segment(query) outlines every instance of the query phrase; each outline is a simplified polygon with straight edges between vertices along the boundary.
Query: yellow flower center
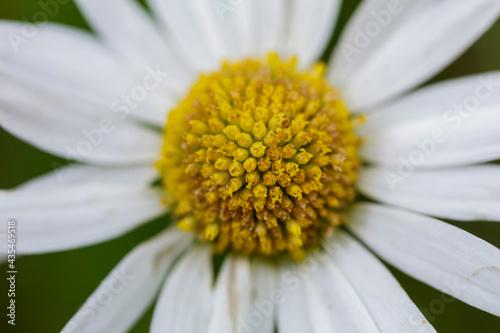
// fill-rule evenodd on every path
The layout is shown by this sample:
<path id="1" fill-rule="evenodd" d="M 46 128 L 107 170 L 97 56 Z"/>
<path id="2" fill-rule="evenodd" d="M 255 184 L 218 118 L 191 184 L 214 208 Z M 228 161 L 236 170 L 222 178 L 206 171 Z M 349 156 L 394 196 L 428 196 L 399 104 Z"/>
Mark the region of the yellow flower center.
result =
<path id="1" fill-rule="evenodd" d="M 245 60 L 238 62 L 224 62 L 219 71 L 201 77 L 178 107 L 170 111 L 165 131 L 165 139 L 161 158 L 156 165 L 161 174 L 167 203 L 173 207 L 173 216 L 181 230 L 193 230 L 200 240 L 212 242 L 215 252 L 235 251 L 255 255 L 260 254 L 273 255 L 288 251 L 298 259 L 306 248 L 318 246 L 322 238 L 327 237 L 345 221 L 344 208 L 355 199 L 354 185 L 360 164 L 357 154 L 358 140 L 354 134 L 350 114 L 339 98 L 338 92 L 323 79 L 324 65 L 318 64 L 308 72 L 297 71 L 295 58 L 286 62 L 279 59 L 276 54 L 270 54 L 266 60 Z"/>

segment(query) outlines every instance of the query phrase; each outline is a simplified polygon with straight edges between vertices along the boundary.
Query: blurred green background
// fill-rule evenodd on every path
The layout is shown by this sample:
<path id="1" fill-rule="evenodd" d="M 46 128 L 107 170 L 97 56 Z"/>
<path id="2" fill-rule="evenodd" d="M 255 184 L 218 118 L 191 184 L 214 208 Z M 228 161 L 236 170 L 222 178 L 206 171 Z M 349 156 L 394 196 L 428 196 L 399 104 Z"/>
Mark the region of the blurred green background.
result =
<path id="1" fill-rule="evenodd" d="M 93 291 L 99 283 L 129 250 L 164 227 L 165 216 L 120 238 L 90 247 L 58 253 L 18 258 L 17 265 L 18 269 L 16 301 L 17 307 L 17 324 L 14 328 L 6 323 L 3 310 L 0 326 L 2 332 L 42 333 L 59 332 L 65 324 Z M 457 300 L 449 304 L 442 310 L 435 301 L 441 299 L 441 293 L 392 269 L 394 274 L 417 305 L 427 316 L 438 332 L 444 333 L 477 332 L 500 332 L 500 319 L 469 306 Z M 31 178 L 51 171 L 53 161 L 65 162 L 60 159 L 42 152 L 26 144 L 0 129 L 0 188 L 12 188 Z M 500 69 L 500 21 L 456 62 L 431 81 L 436 81 L 473 73 Z M 33 14 L 42 10 L 37 0 L 17 0 L 0 3 L 0 19 L 31 20 Z M 453 223 L 500 248 L 500 223 Z M 60 6 L 59 11 L 51 20 L 89 29 L 73 2 Z M 345 0 L 340 17 L 340 26 L 336 28 L 329 49 L 334 45 L 342 25 L 344 25 L 359 1 L 355 0 Z M 151 308 L 131 332 L 147 332 L 152 313 Z M 8 289 L 3 277 L 0 292 L 4 298 Z M 6 273 L 7 265 L 1 265 L 0 270 Z M 6 301 L 2 301 L 1 307 L 7 306 Z"/>

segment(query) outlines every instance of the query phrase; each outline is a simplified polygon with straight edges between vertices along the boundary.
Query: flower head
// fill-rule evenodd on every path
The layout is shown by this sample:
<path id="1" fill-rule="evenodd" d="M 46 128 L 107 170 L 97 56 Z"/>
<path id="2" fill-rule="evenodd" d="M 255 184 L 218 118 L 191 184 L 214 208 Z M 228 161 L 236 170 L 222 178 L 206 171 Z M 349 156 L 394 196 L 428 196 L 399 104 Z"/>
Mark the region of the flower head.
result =
<path id="1" fill-rule="evenodd" d="M 166 126 L 162 157 L 157 166 L 162 176 L 168 202 L 172 207 L 180 228 L 186 231 L 193 229 L 200 239 L 213 242 L 216 252 L 221 253 L 228 249 L 249 254 L 275 254 L 288 251 L 299 257 L 303 255 L 303 248 L 318 246 L 322 237 L 333 233 L 333 228 L 339 226 L 345 218 L 344 210 L 355 197 L 354 185 L 360 164 L 357 154 L 358 140 L 353 131 L 351 116 L 340 99 L 337 91 L 330 87 L 323 77 L 324 66 L 319 64 L 308 72 L 297 72 L 295 58 L 285 63 L 275 54 L 270 54 L 266 60 L 246 60 L 238 62 L 225 62 L 220 71 L 202 76 L 179 106 L 170 111 Z"/>

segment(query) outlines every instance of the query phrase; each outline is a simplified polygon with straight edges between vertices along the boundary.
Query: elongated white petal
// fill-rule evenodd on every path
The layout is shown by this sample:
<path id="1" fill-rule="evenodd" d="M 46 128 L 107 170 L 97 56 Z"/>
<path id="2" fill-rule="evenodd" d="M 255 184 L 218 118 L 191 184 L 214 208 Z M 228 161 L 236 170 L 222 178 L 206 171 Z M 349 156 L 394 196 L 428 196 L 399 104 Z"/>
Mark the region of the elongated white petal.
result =
<path id="1" fill-rule="evenodd" d="M 70 333 L 74 332 L 89 333 L 101 332 L 114 333 L 119 333 L 128 331 L 136 321 L 145 311 L 154 299 L 167 271 L 172 264 L 192 241 L 191 235 L 182 232 L 175 227 L 171 228 L 152 239 L 138 246 L 123 259 L 103 281 L 64 328 L 61 333 Z"/>
<path id="2" fill-rule="evenodd" d="M 368 115 L 367 125 L 360 128 L 359 134 L 363 139 L 364 143 L 360 149 L 361 156 L 368 161 L 398 167 L 405 163 L 414 168 L 452 166 L 482 162 L 500 158 L 500 132 L 497 127 L 500 122 L 500 113 L 496 111 L 500 108 L 500 72 L 492 72 L 443 82 L 425 88 L 387 106 L 383 107 Z"/>
<path id="3" fill-rule="evenodd" d="M 365 194 L 377 200 L 390 204 L 403 207 L 437 217 L 458 220 L 479 220 L 500 221 L 500 166 L 494 165 L 480 165 L 453 169 L 418 171 L 406 178 L 399 176 L 398 171 L 380 168 L 366 168 L 361 172 L 358 182 L 359 189 Z"/>
<path id="4" fill-rule="evenodd" d="M 428 0 L 420 1 L 404 0 L 400 1 L 378 0 L 369 0 L 362 3 L 342 35 L 334 56 L 329 78 L 343 93 L 345 99 L 351 108 L 362 109 L 387 100 L 419 85 L 440 71 L 453 61 L 483 34 L 496 20 L 500 12 L 500 2 L 493 0 Z"/>
<path id="5" fill-rule="evenodd" d="M 301 66 L 307 68 L 316 62 L 324 51 L 333 32 L 333 28 L 336 22 L 340 7 L 341 1 L 337 0 L 317 0 L 309 1 L 293 0 L 290 4 L 290 21 L 289 25 L 290 29 L 288 37 L 288 54 L 292 55 L 296 55 Z"/>
<path id="6" fill-rule="evenodd" d="M 277 322 L 278 332 L 295 333 L 314 332 L 314 326 L 312 322 L 312 318 L 308 310 L 307 298 L 306 293 L 304 279 L 308 277 L 306 273 L 305 277 L 297 274 L 296 267 L 292 264 L 288 262 L 282 262 L 279 267 L 280 271 L 280 290 L 283 294 L 283 301 L 279 305 L 277 315 Z"/>
<path id="7" fill-rule="evenodd" d="M 139 71 L 131 70 L 131 66 L 111 52 L 89 33 L 57 24 L 31 25 L 8 21 L 0 21 L 0 40 L 5 47 L 0 49 L 0 73 L 15 83 L 34 88 L 42 92 L 54 93 L 58 98 L 66 99 L 78 105 L 85 105 L 89 110 L 98 109 L 103 112 L 102 117 L 113 113 L 132 118 L 138 118 L 163 127 L 167 111 L 176 102 L 176 98 L 165 88 L 166 81 L 175 74 L 160 62 L 145 64 Z"/>
<path id="8" fill-rule="evenodd" d="M 197 10 L 195 15 L 202 15 L 204 21 L 212 27 L 216 35 L 219 36 L 223 52 L 222 56 L 226 58 L 230 58 L 234 60 L 241 60 L 241 58 L 257 55 L 258 30 L 256 28 L 257 17 L 258 13 L 255 1 L 239 1 L 227 2 L 225 7 L 224 2 L 218 1 L 193 0 L 192 2 Z M 203 11 L 201 3 L 210 5 Z"/>
<path id="9" fill-rule="evenodd" d="M 153 11 L 159 18 L 162 24 L 176 40 L 184 55 L 196 70 L 210 70 L 215 68 L 219 64 L 219 60 L 224 56 L 224 46 L 215 28 L 215 22 L 211 20 L 216 14 L 209 1 L 203 2 L 195 0 L 184 1 L 166 0 L 149 0 L 148 2 Z"/>
<path id="10" fill-rule="evenodd" d="M 309 312 L 311 319 L 311 324 L 313 328 L 312 332 L 316 333 L 325 332 L 335 332 L 335 331 L 330 321 L 329 312 L 328 314 L 327 306 L 332 306 L 329 304 L 325 305 L 320 292 L 317 287 L 312 284 L 313 283 L 306 279 L 305 284 L 306 301 L 308 301 L 307 308 Z M 339 323 L 338 323 L 340 327 L 344 323 Z"/>
<path id="11" fill-rule="evenodd" d="M 251 280 L 250 262 L 248 258 L 244 257 L 230 256 L 224 262 L 216 282 L 213 299 L 213 307 L 206 333 L 229 333 L 241 331 L 245 324 L 243 319 L 249 313 L 251 306 Z"/>
<path id="12" fill-rule="evenodd" d="M 326 262 L 319 262 L 315 271 L 311 273 L 311 278 L 306 280 L 305 282 L 309 313 L 313 327 L 317 333 L 326 332 L 349 332 L 380 333 L 367 309 L 349 281 L 332 262 Z"/>
<path id="13" fill-rule="evenodd" d="M 264 260 L 258 259 L 254 259 L 251 263 L 251 307 L 248 313 L 244 314 L 241 325 L 243 332 L 254 333 L 274 333 L 275 329 L 275 319 L 278 305 L 281 301 L 279 292 L 277 291 L 278 285 L 278 270 L 275 265 Z"/>
<path id="14" fill-rule="evenodd" d="M 158 65 L 164 70 L 171 74 L 166 80 L 167 86 L 182 94 L 186 89 L 194 74 L 187 72 L 160 35 L 152 20 L 135 1 L 127 0 L 112 0 L 108 1 L 88 0 L 78 0 L 77 4 L 89 22 L 104 38 L 105 42 L 111 46 L 125 60 L 134 67 L 139 74 L 143 72 L 147 66 L 154 67 Z"/>
<path id="15" fill-rule="evenodd" d="M 255 14 L 256 26 L 251 28 L 257 30 L 257 38 L 256 55 L 263 55 L 272 52 L 277 52 L 284 57 L 287 54 L 286 49 L 286 38 L 288 31 L 287 2 L 286 0 L 256 0 L 252 2 L 256 8 L 256 16 Z"/>
<path id="16" fill-rule="evenodd" d="M 175 266 L 173 271 L 168 278 L 156 304 L 150 330 L 151 333 L 161 333 L 165 332 L 174 333 L 199 333 L 204 332 L 207 327 L 212 306 L 212 286 L 213 274 L 211 250 L 209 247 L 201 246 L 192 249 L 182 257 L 179 263 Z"/>
<path id="17" fill-rule="evenodd" d="M 93 244 L 117 237 L 165 212 L 166 208 L 161 202 L 161 193 L 149 187 L 149 182 L 155 178 L 150 167 L 102 169 L 97 167 L 81 166 L 74 166 L 60 169 L 54 172 L 31 181 L 17 189 L 0 191 L 0 218 L 4 220 L 15 219 L 18 223 L 19 240 L 17 247 L 19 253 L 29 254 L 59 251 Z"/>
<path id="18" fill-rule="evenodd" d="M 386 267 L 373 255 L 345 232 L 339 231 L 330 242 L 325 245 L 331 257 L 331 263 L 338 267 L 342 274 L 353 288 L 365 306 L 380 332 L 435 332 L 434 328 L 429 324 L 416 306 L 410 299 L 401 286 Z"/>
<path id="19" fill-rule="evenodd" d="M 494 106 L 500 104 L 500 71 L 491 71 L 447 80 L 429 85 L 392 102 L 382 106 L 368 110 L 368 121 L 360 129 L 361 133 L 370 133 L 377 130 L 399 126 L 404 123 L 413 122 L 417 122 L 435 114 L 439 114 L 443 118 L 447 115 L 462 115 L 464 122 L 468 119 L 467 114 L 483 107 Z M 453 120 L 446 118 L 446 123 L 458 124 L 457 120 Z M 473 100 L 478 100 L 478 102 L 473 102 Z"/>
<path id="20" fill-rule="evenodd" d="M 131 186 L 145 187 L 155 181 L 159 176 L 157 170 L 152 166 L 127 167 L 117 168 L 78 164 L 72 164 L 64 166 L 57 163 L 53 163 L 54 171 L 32 179 L 20 185 L 16 190 L 27 190 L 31 189 L 42 190 L 49 190 L 59 186 L 70 186 L 75 187 L 95 184 L 100 186 L 105 182 L 106 184 L 119 185 L 127 184 Z"/>
<path id="21" fill-rule="evenodd" d="M 0 36 L 5 47 L 0 50 L 1 64 L 1 73 L 48 89 L 57 85 L 57 91 L 66 91 L 97 100 L 104 97 L 117 95 L 114 83 L 119 86 L 124 77 L 120 63 L 115 61 L 110 53 L 91 35 L 81 30 L 52 23 L 41 26 L 1 20 L 0 25 Z"/>
<path id="22" fill-rule="evenodd" d="M 4 80 L 0 80 L 2 86 L 0 110 L 0 123 L 4 129 L 34 146 L 56 155 L 72 160 L 83 161 L 96 164 L 113 165 L 153 164 L 158 157 L 161 145 L 161 138 L 160 134 L 117 113 L 113 113 L 87 103 L 79 103 L 55 94 L 43 93 L 38 90 Z"/>
<path id="23" fill-rule="evenodd" d="M 500 317 L 500 250 L 488 243 L 456 227 L 441 221 L 406 211 L 395 209 L 374 204 L 358 204 L 351 211 L 348 227 L 375 252 L 385 260 L 409 275 L 428 284 L 433 287 L 478 308 Z"/>

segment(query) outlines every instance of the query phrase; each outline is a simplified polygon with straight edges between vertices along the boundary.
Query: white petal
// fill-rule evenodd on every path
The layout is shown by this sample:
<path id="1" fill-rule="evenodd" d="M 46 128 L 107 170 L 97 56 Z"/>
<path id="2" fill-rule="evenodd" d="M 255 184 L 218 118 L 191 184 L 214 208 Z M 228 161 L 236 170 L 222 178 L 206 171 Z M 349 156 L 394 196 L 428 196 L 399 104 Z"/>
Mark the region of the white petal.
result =
<path id="1" fill-rule="evenodd" d="M 351 108 L 358 109 L 380 103 L 417 86 L 439 72 L 453 61 L 483 34 L 496 20 L 500 12 L 500 2 L 496 0 L 431 0 L 419 1 L 405 0 L 399 1 L 377 0 L 369 0 L 362 3 L 342 35 L 334 56 L 329 78 L 343 92 L 345 100 Z"/>
<path id="2" fill-rule="evenodd" d="M 76 29 L 56 24 L 32 25 L 8 21 L 0 21 L 0 41 L 5 45 L 11 45 L 0 49 L 0 73 L 8 77 L 10 81 L 32 87 L 44 92 L 49 92 L 78 104 L 86 105 L 90 108 L 99 108 L 104 112 L 136 117 L 160 126 L 164 124 L 167 109 L 177 101 L 164 87 L 168 78 L 167 69 L 157 63 L 142 67 L 140 72 L 134 71 L 102 45 L 91 34 Z"/>
<path id="3" fill-rule="evenodd" d="M 500 104 L 500 71 L 493 71 L 447 80 L 429 85 L 390 103 L 377 108 L 370 108 L 368 116 L 369 121 L 361 127 L 362 133 L 383 129 L 387 127 L 400 126 L 402 122 L 416 122 L 420 119 L 439 113 L 442 117 L 445 112 L 455 109 L 457 114 L 460 109 L 463 109 L 463 114 L 474 110 L 473 104 L 470 99 L 476 99 L 480 102 L 477 108 L 485 106 L 491 106 Z"/>
<path id="4" fill-rule="evenodd" d="M 167 80 L 168 86 L 178 92 L 183 93 L 192 79 L 190 74 L 183 68 L 181 63 L 170 50 L 154 25 L 152 20 L 136 2 L 128 0 L 109 0 L 104 2 L 96 0 L 78 0 L 77 4 L 91 25 L 103 36 L 105 41 L 122 57 L 137 69 L 139 74 L 144 72 L 146 67 L 154 67 L 158 65 L 172 75 Z"/>
<path id="5" fill-rule="evenodd" d="M 408 177 L 401 177 L 397 170 L 377 168 L 369 168 L 363 169 L 359 177 L 358 186 L 363 193 L 374 199 L 390 204 L 407 208 L 430 215 L 448 219 L 471 221 L 478 220 L 500 221 L 500 165 L 481 165 L 452 169 L 421 171 L 417 171 Z"/>
<path id="6" fill-rule="evenodd" d="M 211 20 L 216 14 L 209 1 L 204 2 L 196 0 L 183 1 L 169 0 L 147 0 L 154 13 L 159 16 L 160 21 L 177 42 L 188 60 L 197 70 L 211 70 L 215 68 L 219 65 L 219 60 L 224 56 L 224 46 L 215 28 L 215 21 Z"/>
<path id="7" fill-rule="evenodd" d="M 283 294 L 282 301 L 278 308 L 277 321 L 278 332 L 292 333 L 315 332 L 311 317 L 308 308 L 304 279 L 308 276 L 298 275 L 296 268 L 292 263 L 282 261 L 280 264 L 280 290 Z"/>
<path id="8" fill-rule="evenodd" d="M 61 169 L 32 181 L 14 190 L 4 190 L 0 192 L 0 218 L 4 220 L 13 219 L 17 220 L 19 237 L 18 248 L 19 253 L 31 254 L 64 250 L 94 244 L 116 237 L 165 212 L 166 208 L 161 202 L 161 193 L 148 186 L 154 175 L 149 167 L 101 169 L 96 167 L 76 166 Z"/>
<path id="9" fill-rule="evenodd" d="M 416 92 L 370 114 L 366 126 L 360 127 L 359 134 L 364 143 L 360 149 L 361 157 L 368 161 L 398 167 L 404 163 L 411 163 L 413 167 L 440 167 L 483 162 L 500 158 L 500 132 L 497 127 L 500 122 L 500 72 L 492 72 L 444 82 L 433 85 Z"/>
<path id="10" fill-rule="evenodd" d="M 70 160 L 84 161 L 90 163 L 110 165 L 152 164 L 159 156 L 161 144 L 161 138 L 160 134 L 126 118 L 122 115 L 105 109 L 101 109 L 88 103 L 79 103 L 55 94 L 43 93 L 38 90 L 3 79 L 0 82 L 2 89 L 2 94 L 0 108 L 0 122 L 3 128 L 23 140 L 43 150 Z"/>
<path id="11" fill-rule="evenodd" d="M 90 95 L 96 99 L 105 95 L 115 96 L 117 92 L 113 89 L 114 80 L 119 86 L 124 76 L 120 64 L 115 61 L 112 56 L 92 35 L 77 29 L 56 24 L 32 25 L 10 21 L 0 21 L 0 36 L 4 45 L 11 46 L 2 48 L 0 52 L 2 63 L 1 72 L 6 75 L 45 87 L 57 85 L 60 91 L 65 87 L 83 96 Z"/>
<path id="12" fill-rule="evenodd" d="M 277 306 L 280 302 L 279 295 L 277 291 L 278 285 L 278 272 L 277 267 L 271 263 L 264 260 L 256 259 L 251 262 L 251 280 L 252 290 L 251 294 L 252 298 L 252 306 L 247 314 L 243 318 L 245 325 L 242 324 L 242 329 L 246 329 L 246 333 L 275 333 L 275 319 Z"/>
<path id="13" fill-rule="evenodd" d="M 224 57 L 228 57 L 235 60 L 240 60 L 243 58 L 257 55 L 258 32 L 255 26 L 257 21 L 258 9 L 254 1 L 235 1 L 231 2 L 196 0 L 197 4 L 202 3 L 209 3 L 211 6 L 203 12 L 206 21 L 213 25 L 215 33 L 221 38 L 224 52 Z M 226 3 L 228 7 L 222 9 L 218 7 L 222 3 Z M 202 8 L 199 4 L 197 7 Z"/>
<path id="14" fill-rule="evenodd" d="M 251 279 L 250 263 L 247 257 L 243 257 L 231 256 L 225 259 L 225 260 L 217 278 L 213 300 L 213 307 L 206 333 L 231 333 L 241 331 L 244 324 L 241 319 L 246 317 L 250 310 L 251 306 Z"/>
<path id="15" fill-rule="evenodd" d="M 434 328 L 429 324 L 416 306 L 410 299 L 398 282 L 384 265 L 367 250 L 343 231 L 339 231 L 330 242 L 325 244 L 331 257 L 331 262 L 338 267 L 354 289 L 373 319 L 380 332 L 435 332 Z"/>
<path id="16" fill-rule="evenodd" d="M 385 260 L 409 275 L 437 289 L 480 309 L 500 317 L 500 250 L 492 245 L 456 227 L 438 220 L 413 213 L 373 204 L 357 204 L 350 213 L 348 227 L 375 252 Z"/>
<path id="17" fill-rule="evenodd" d="M 371 332 L 376 333 L 380 332 L 377 328 L 367 309 L 349 281 L 338 269 L 333 262 L 317 262 L 317 268 L 311 274 L 311 278 L 305 280 L 306 291 L 309 304 L 308 308 L 312 324 L 316 333 L 329 332 L 360 332 L 367 333 Z"/>
<path id="18" fill-rule="evenodd" d="M 153 166 L 131 167 L 116 168 L 110 167 L 104 167 L 88 165 L 72 164 L 65 166 L 55 163 L 53 165 L 54 171 L 28 181 L 20 185 L 17 190 L 33 189 L 40 190 L 49 190 L 58 186 L 70 186 L 75 187 L 87 185 L 102 185 L 103 180 L 106 184 L 119 185 L 125 184 L 132 186 L 141 186 L 145 187 L 152 183 L 159 177 L 157 171 Z"/>
<path id="19" fill-rule="evenodd" d="M 155 307 L 150 332 L 155 333 L 161 333 L 165 332 L 174 333 L 199 333 L 204 332 L 208 324 L 210 314 L 212 305 L 212 286 L 213 274 L 211 250 L 209 247 L 201 246 L 192 249 L 182 257 L 167 280 Z"/>
<path id="20" fill-rule="evenodd" d="M 317 0 L 309 1 L 295 0 L 290 2 L 290 29 L 288 37 L 288 54 L 297 55 L 301 67 L 306 68 L 318 61 L 323 51 L 324 51 L 333 32 L 333 28 L 336 22 L 341 2 L 340 0 Z"/>
<path id="21" fill-rule="evenodd" d="M 137 247 L 124 258 L 103 281 L 75 315 L 63 329 L 61 333 L 70 333 L 74 332 L 89 333 L 101 332 L 112 333 L 119 333 L 128 331 L 136 321 L 144 312 L 154 299 L 168 269 L 176 259 L 192 241 L 191 234 L 184 233 L 175 227 L 171 227 L 166 231 Z"/>
<path id="22" fill-rule="evenodd" d="M 286 36 L 288 31 L 287 5 L 286 0 L 256 0 L 251 1 L 256 7 L 256 26 L 252 28 L 257 30 L 257 38 L 256 55 L 262 55 L 271 52 L 278 52 L 281 56 L 286 55 Z"/>

